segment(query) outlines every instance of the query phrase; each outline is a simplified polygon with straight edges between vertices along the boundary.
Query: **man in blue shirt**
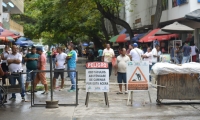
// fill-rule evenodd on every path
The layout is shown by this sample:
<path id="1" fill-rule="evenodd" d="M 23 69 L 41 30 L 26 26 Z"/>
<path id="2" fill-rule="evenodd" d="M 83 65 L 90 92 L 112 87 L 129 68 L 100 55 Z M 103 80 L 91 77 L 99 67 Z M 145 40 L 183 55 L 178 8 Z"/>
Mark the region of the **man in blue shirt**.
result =
<path id="1" fill-rule="evenodd" d="M 76 59 L 77 55 L 75 54 L 77 54 L 75 50 L 74 49 L 74 45 L 72 44 L 71 43 L 68 47 L 68 48 L 70 51 L 68 55 L 67 54 L 68 64 L 68 70 L 76 70 Z M 76 72 L 69 72 L 69 74 L 71 82 L 72 85 L 70 90 L 68 90 L 68 92 L 72 92 L 76 91 L 76 84 L 75 86 L 76 82 L 75 80 L 76 74 Z"/>
<path id="2" fill-rule="evenodd" d="M 189 62 L 190 58 L 191 48 L 186 41 L 185 44 L 182 49 L 183 55 L 182 64 L 187 63 Z"/>

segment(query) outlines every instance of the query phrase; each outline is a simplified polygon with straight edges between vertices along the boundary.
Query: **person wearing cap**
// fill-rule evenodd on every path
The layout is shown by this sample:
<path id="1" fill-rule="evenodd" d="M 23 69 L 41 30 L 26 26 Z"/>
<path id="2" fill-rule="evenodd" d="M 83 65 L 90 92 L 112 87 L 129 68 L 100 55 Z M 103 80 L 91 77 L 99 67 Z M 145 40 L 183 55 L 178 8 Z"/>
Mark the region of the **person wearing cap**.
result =
<path id="1" fill-rule="evenodd" d="M 46 73 L 44 72 L 37 72 L 37 73 L 34 80 L 34 90 L 36 90 L 37 83 L 38 84 L 41 80 L 41 82 L 44 86 L 45 90 L 42 94 L 48 94 L 48 89 L 46 77 L 45 78 Z M 44 53 L 43 52 L 42 48 L 37 48 L 37 52 L 40 56 L 38 59 L 38 70 L 46 70 L 46 57 Z"/>
<path id="2" fill-rule="evenodd" d="M 16 45 L 13 45 L 12 48 L 12 54 L 9 54 L 7 58 L 7 60 L 9 72 L 11 72 L 11 76 L 10 74 L 9 78 L 11 85 L 16 85 L 16 80 L 18 80 L 18 82 L 21 88 L 21 94 L 22 100 L 25 100 L 25 96 L 24 92 L 25 94 L 25 89 L 23 80 L 21 75 L 19 75 L 15 76 L 17 75 L 12 73 L 21 72 L 22 68 L 22 63 L 21 65 L 22 60 L 22 56 L 19 52 L 18 54 L 18 49 Z M 16 98 L 16 97 L 15 93 L 12 93 L 12 97 L 8 100 L 15 100 Z"/>
<path id="3" fill-rule="evenodd" d="M 27 76 L 26 82 L 25 89 L 26 87 L 26 92 L 28 92 L 31 90 L 28 90 L 29 83 L 35 79 L 36 74 L 37 73 L 33 72 L 30 71 L 37 70 L 37 66 L 38 62 L 39 54 L 36 54 L 36 47 L 34 46 L 32 46 L 31 51 L 31 53 L 27 53 L 24 59 L 26 63 L 26 66 L 27 70 L 26 68 Z"/>
<path id="4" fill-rule="evenodd" d="M 135 43 L 131 46 L 133 46 L 133 48 L 130 52 L 129 55 L 132 61 L 141 61 L 142 59 L 141 55 L 142 56 L 143 55 L 143 51 L 142 50 L 138 48 L 138 44 L 136 43 Z"/>

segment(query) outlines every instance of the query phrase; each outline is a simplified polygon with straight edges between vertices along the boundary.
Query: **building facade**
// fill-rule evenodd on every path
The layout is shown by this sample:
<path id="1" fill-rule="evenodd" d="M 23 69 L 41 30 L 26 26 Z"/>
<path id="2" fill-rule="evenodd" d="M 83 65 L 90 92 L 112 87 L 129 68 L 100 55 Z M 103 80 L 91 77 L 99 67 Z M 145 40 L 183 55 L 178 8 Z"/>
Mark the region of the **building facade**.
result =
<path id="1" fill-rule="evenodd" d="M 3 28 L 13 31 L 13 32 L 22 36 L 24 36 L 23 30 L 23 26 L 10 19 L 10 15 L 13 14 L 23 14 L 24 12 L 24 0 L 0 0 L 0 23 L 2 24 Z"/>
<path id="2" fill-rule="evenodd" d="M 163 27 L 176 21 L 181 22 L 179 23 L 184 24 L 191 27 L 195 29 L 194 34 L 195 39 L 195 43 L 200 47 L 200 44 L 198 43 L 200 40 L 200 23 L 195 21 L 187 20 L 185 19 L 185 15 L 195 10 L 200 9 L 200 0 L 162 0 L 162 5 L 163 9 L 162 16 L 160 22 L 160 26 Z M 154 16 L 156 11 L 157 0 L 125 0 L 126 12 L 126 17 L 125 15 L 126 20 L 134 30 L 138 30 L 139 31 L 143 29 L 152 29 L 152 24 L 154 20 Z M 187 37 L 188 36 L 184 36 L 183 39 Z"/>

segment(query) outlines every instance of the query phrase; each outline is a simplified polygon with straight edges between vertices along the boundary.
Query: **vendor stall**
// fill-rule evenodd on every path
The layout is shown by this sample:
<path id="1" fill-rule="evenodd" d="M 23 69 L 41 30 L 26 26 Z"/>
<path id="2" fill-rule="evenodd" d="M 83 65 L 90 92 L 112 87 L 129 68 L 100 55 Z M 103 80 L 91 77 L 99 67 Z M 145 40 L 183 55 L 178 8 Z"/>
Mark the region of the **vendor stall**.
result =
<path id="1" fill-rule="evenodd" d="M 164 99 L 169 100 L 200 100 L 200 79 L 199 75 L 200 71 L 200 65 L 199 63 L 195 63 L 191 62 L 193 63 L 186 63 L 182 65 L 178 65 L 167 63 L 158 63 L 156 64 L 152 67 L 153 73 L 156 77 L 155 76 L 157 83 L 157 98 L 156 102 L 161 105 L 161 101 Z"/>

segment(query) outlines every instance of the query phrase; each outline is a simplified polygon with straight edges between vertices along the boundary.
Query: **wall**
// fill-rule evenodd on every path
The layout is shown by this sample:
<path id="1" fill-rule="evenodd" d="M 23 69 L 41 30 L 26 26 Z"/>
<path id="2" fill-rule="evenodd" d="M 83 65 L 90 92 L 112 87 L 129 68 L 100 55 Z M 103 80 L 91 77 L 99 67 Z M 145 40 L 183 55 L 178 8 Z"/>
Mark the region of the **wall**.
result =
<path id="1" fill-rule="evenodd" d="M 150 25 L 152 21 L 151 19 L 153 14 L 155 14 L 156 8 L 157 0 L 126 0 L 126 21 L 130 24 L 133 29 L 135 28 L 139 28 L 143 26 Z M 197 2 L 197 0 L 188 0 L 188 3 L 176 7 L 172 7 L 172 0 L 168 0 L 168 10 L 164 10 L 162 14 L 161 21 L 162 22 L 164 22 L 177 19 L 182 18 L 188 13 L 200 8 L 200 3 Z M 141 22 L 137 19 L 139 19 L 141 18 Z M 133 12 L 130 12 L 130 10 L 132 11 L 133 9 Z M 137 23 L 136 21 L 137 20 Z"/>

